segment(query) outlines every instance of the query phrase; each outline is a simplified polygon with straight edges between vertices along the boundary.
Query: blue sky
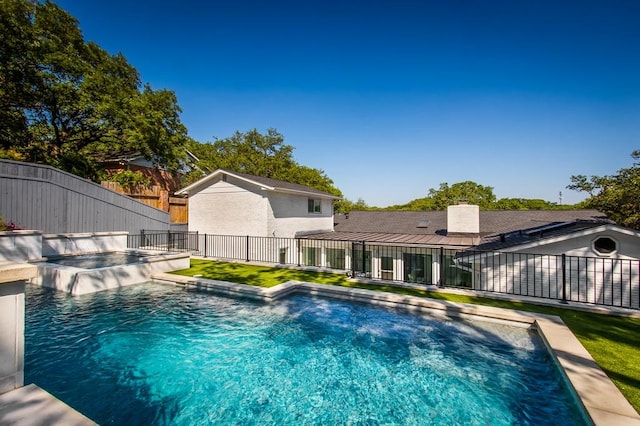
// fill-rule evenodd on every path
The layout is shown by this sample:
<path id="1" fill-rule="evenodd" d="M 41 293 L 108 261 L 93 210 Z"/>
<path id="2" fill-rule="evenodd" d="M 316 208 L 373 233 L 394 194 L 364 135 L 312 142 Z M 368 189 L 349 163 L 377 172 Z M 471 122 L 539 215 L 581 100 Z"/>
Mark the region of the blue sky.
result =
<path id="1" fill-rule="evenodd" d="M 300 164 L 324 170 L 348 200 L 363 198 L 368 205 L 384 206 L 403 203 L 426 195 L 429 189 L 466 180 L 493 187 L 497 197 L 542 198 L 556 203 L 561 190 L 564 204 L 580 201 L 585 195 L 565 189 L 574 174 L 606 175 L 633 164 L 629 154 L 640 147 L 640 2 L 635 0 L 569 1 L 534 0 L 296 1 L 104 1 L 60 0 L 58 4 L 78 19 L 86 39 L 94 41 L 113 54 L 121 51 L 152 87 L 175 90 L 191 137 L 203 142 L 227 137 L 237 131 L 277 129 L 295 149 L 294 157 Z"/>

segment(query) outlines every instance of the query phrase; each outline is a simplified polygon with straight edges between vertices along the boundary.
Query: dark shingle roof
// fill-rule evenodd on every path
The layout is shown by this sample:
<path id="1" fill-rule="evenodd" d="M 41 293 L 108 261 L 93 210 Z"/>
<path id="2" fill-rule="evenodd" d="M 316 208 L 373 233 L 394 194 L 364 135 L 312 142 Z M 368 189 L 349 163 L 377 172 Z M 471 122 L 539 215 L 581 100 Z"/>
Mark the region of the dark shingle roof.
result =
<path id="1" fill-rule="evenodd" d="M 215 179 L 219 176 L 224 174 L 234 176 L 240 179 L 251 182 L 255 184 L 276 190 L 291 192 L 295 192 L 327 198 L 337 199 L 341 198 L 329 193 L 299 184 L 287 182 L 269 178 L 247 174 L 224 169 L 218 169 L 212 173 L 176 192 L 177 195 L 187 195 L 192 191 L 210 184 Z"/>
<path id="2" fill-rule="evenodd" d="M 276 189 L 282 189 L 291 191 L 306 192 L 328 197 L 339 198 L 331 194 L 304 185 L 258 176 L 233 171 L 224 169 L 218 169 L 221 171 L 228 174 L 235 175 L 262 185 Z"/>
<path id="3" fill-rule="evenodd" d="M 348 214 L 335 214 L 334 219 L 334 232 L 309 236 L 309 238 L 324 238 L 404 244 L 415 244 L 443 246 L 475 246 L 479 248 L 485 246 L 487 250 L 494 250 L 508 245 L 521 244 L 532 239 L 572 232 L 589 227 L 599 226 L 603 223 L 610 223 L 603 214 L 595 210 L 520 210 L 516 211 L 480 211 L 480 235 L 447 235 L 447 211 L 355 211 Z M 528 231 L 549 227 L 553 228 L 540 233 Z"/>

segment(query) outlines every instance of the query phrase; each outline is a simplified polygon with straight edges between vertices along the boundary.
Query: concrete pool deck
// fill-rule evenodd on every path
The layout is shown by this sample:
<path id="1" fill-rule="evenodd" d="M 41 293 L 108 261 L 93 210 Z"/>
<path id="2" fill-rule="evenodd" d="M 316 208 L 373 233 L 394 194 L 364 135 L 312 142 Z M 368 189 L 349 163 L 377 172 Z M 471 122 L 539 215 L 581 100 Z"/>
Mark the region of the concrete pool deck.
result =
<path id="1" fill-rule="evenodd" d="M 6 425 L 27 426 L 49 426 L 53 425 L 68 426 L 88 426 L 97 424 L 34 384 L 30 384 L 7 393 L 0 395 L 0 424 Z"/>
<path id="2" fill-rule="evenodd" d="M 341 299 L 401 309 L 446 318 L 477 319 L 489 321 L 507 322 L 517 326 L 534 328 L 542 338 L 554 360 L 584 409 L 591 422 L 596 425 L 640 425 L 640 416 L 559 317 L 477 305 L 449 302 L 368 290 L 302 282 L 291 281 L 269 288 L 264 288 L 241 284 L 162 273 L 151 275 L 154 281 L 181 285 L 188 289 L 207 291 L 217 294 L 235 297 L 245 297 L 265 301 L 273 301 L 291 294 L 297 293 Z"/>

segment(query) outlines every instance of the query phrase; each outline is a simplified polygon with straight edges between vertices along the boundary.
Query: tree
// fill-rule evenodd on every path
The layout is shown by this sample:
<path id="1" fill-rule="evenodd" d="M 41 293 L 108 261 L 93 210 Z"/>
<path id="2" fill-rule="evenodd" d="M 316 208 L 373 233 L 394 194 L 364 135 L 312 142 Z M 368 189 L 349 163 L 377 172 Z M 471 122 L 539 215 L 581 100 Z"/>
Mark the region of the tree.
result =
<path id="1" fill-rule="evenodd" d="M 148 85 L 144 85 L 144 91 L 130 101 L 130 117 L 124 128 L 124 142 L 120 147 L 121 151 L 138 150 L 147 158 L 153 161 L 156 166 L 167 168 L 174 171 L 178 170 L 181 165 L 181 160 L 185 159 L 185 147 L 190 139 L 187 135 L 187 130 L 181 121 L 179 115 L 182 111 L 178 105 L 175 93 L 168 90 L 159 90 L 155 91 Z"/>
<path id="2" fill-rule="evenodd" d="M 475 205 L 479 205 L 481 209 L 490 209 L 493 204 L 496 200 L 492 187 L 481 185 L 471 181 L 466 181 L 453 184 L 450 186 L 446 183 L 441 183 L 438 190 L 431 188 L 429 191 L 429 197 L 433 202 L 433 208 L 437 210 L 445 210 L 447 206 L 457 204 L 463 200 Z"/>
<path id="3" fill-rule="evenodd" d="M 509 198 L 501 198 L 494 203 L 492 209 L 499 210 L 555 210 L 573 208 L 569 205 L 565 206 L 560 206 L 555 203 L 540 199 Z"/>
<path id="4" fill-rule="evenodd" d="M 3 0 L 0 4 L 0 65 L 0 147 L 7 151 L 12 144 L 23 142 L 27 136 L 27 118 L 22 107 L 26 104 L 33 104 L 32 91 L 36 84 L 35 51 L 34 47 L 35 41 L 32 18 L 35 9 L 34 5 L 22 0 Z"/>
<path id="5" fill-rule="evenodd" d="M 588 178 L 584 175 L 577 175 L 571 176 L 572 183 L 567 188 L 588 193 L 589 197 L 585 202 L 585 207 L 597 209 L 619 224 L 640 231 L 640 150 L 635 150 L 630 154 L 634 161 L 631 167 L 619 169 L 616 174 L 609 176 L 592 176 Z"/>
<path id="6" fill-rule="evenodd" d="M 422 198 L 415 199 L 405 204 L 399 205 L 392 205 L 383 210 L 400 211 L 427 211 L 438 210 L 434 205 L 434 200 L 429 197 L 424 197 Z"/>
<path id="7" fill-rule="evenodd" d="M 386 210 L 417 211 L 422 211 L 445 210 L 448 206 L 457 204 L 463 200 L 471 204 L 479 205 L 481 209 L 488 210 L 493 208 L 496 200 L 492 187 L 481 185 L 471 181 L 465 181 L 450 185 L 447 183 L 441 183 L 439 189 L 430 188 L 427 197 L 415 199 L 406 204 L 390 206 Z"/>
<path id="8" fill-rule="evenodd" d="M 363 211 L 374 210 L 378 209 L 374 207 L 369 207 L 363 199 L 359 198 L 355 203 L 347 199 L 338 200 L 334 205 L 334 213 L 347 213 L 353 211 Z"/>
<path id="9" fill-rule="evenodd" d="M 85 177 L 96 178 L 99 159 L 105 155 L 111 156 L 133 150 L 142 152 L 146 157 L 163 166 L 175 164 L 180 156 L 185 156 L 180 147 L 187 141 L 186 130 L 179 120 L 179 109 L 174 93 L 167 91 L 154 92 L 148 85 L 142 91 L 138 72 L 121 54 L 111 55 L 92 42 L 85 42 L 76 19 L 50 1 L 4 0 L 0 3 L 0 19 L 11 31 L 2 31 L 0 38 L 0 106 L 1 110 L 0 131 L 1 155 L 12 153 L 27 161 L 46 163 Z"/>
<path id="10" fill-rule="evenodd" d="M 188 148 L 199 159 L 198 166 L 201 170 L 194 170 L 184 177 L 183 184 L 190 184 L 203 177 L 203 172 L 209 173 L 221 168 L 237 172 L 275 179 L 307 186 L 338 196 L 342 196 L 340 190 L 336 188 L 332 180 L 322 170 L 300 165 L 293 158 L 294 147 L 284 143 L 284 137 L 276 129 L 268 129 L 265 134 L 260 133 L 256 128 L 244 133 L 237 131 L 230 138 L 219 139 L 212 143 L 203 144 L 193 141 L 189 143 Z"/>

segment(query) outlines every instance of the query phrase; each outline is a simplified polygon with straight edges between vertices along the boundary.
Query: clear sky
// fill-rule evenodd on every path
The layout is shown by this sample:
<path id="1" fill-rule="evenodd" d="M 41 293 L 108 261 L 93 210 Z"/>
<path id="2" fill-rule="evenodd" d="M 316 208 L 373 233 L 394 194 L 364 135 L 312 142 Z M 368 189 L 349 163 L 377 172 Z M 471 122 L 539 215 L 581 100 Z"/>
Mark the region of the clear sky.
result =
<path id="1" fill-rule="evenodd" d="M 122 52 L 152 88 L 175 90 L 190 136 L 202 142 L 230 136 L 236 131 L 277 129 L 294 148 L 295 161 L 324 171 L 351 201 L 363 198 L 368 205 L 387 206 L 426 196 L 428 189 L 467 180 L 493 187 L 497 197 L 540 198 L 558 203 L 561 190 L 564 204 L 580 201 L 585 195 L 566 189 L 572 174 L 607 175 L 632 164 L 631 151 L 640 148 L 640 0 L 392 0 L 204 1 L 60 0 L 55 2 L 78 19 L 85 37 L 112 53 Z"/>

